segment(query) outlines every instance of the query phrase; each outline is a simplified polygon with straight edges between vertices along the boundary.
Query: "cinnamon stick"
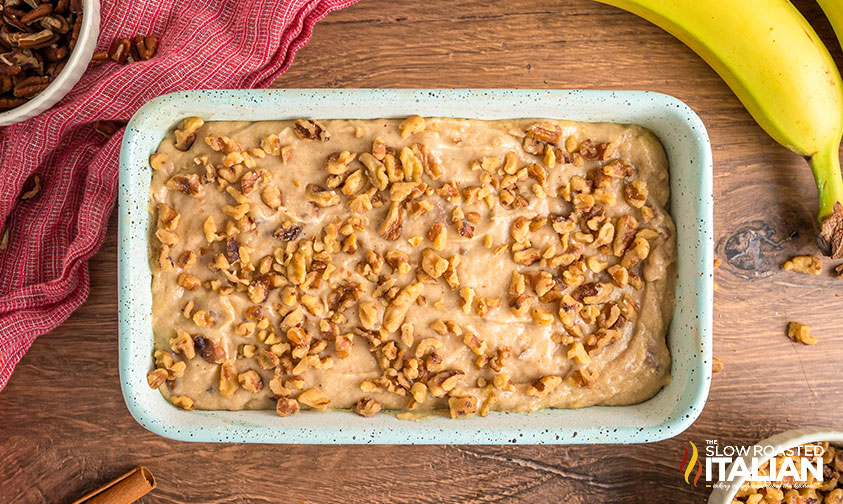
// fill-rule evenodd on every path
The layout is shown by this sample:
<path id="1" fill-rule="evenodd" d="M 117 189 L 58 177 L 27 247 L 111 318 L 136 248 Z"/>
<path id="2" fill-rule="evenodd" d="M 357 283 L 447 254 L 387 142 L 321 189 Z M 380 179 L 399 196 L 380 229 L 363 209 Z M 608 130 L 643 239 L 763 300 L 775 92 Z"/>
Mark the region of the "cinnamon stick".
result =
<path id="1" fill-rule="evenodd" d="M 138 500 L 156 487 L 156 482 L 151 472 L 144 466 L 138 466 L 127 473 L 111 481 L 102 487 L 91 492 L 72 503 L 74 504 L 130 504 Z"/>

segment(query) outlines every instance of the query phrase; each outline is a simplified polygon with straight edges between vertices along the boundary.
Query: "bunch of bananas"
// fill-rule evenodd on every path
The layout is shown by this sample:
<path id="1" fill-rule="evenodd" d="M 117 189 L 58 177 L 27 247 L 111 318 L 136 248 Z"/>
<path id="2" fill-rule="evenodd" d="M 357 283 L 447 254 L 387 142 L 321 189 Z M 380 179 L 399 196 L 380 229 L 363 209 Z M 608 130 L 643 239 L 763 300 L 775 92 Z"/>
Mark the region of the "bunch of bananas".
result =
<path id="1" fill-rule="evenodd" d="M 726 82 L 761 127 L 777 142 L 805 158 L 811 167 L 818 190 L 820 231 L 817 241 L 822 252 L 835 258 L 843 258 L 843 184 L 838 153 L 843 129 L 843 82 L 832 58 L 817 34 L 789 0 L 597 0 L 637 14 L 672 34 L 701 56 Z M 817 0 L 834 27 L 838 38 L 843 45 L 843 0 Z"/>

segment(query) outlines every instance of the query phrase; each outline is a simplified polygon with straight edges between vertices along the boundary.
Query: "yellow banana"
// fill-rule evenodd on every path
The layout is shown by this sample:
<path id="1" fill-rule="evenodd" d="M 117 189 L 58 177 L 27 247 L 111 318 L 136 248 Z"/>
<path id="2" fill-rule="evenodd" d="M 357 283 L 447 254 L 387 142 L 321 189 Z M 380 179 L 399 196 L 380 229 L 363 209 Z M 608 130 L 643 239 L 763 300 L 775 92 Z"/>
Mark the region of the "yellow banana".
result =
<path id="1" fill-rule="evenodd" d="M 840 44 L 843 48 L 843 0 L 817 0 L 817 2 L 821 7 L 833 28 Z"/>
<path id="2" fill-rule="evenodd" d="M 808 160 L 815 178 L 820 200 L 819 219 L 823 226 L 818 242 L 823 252 L 836 258 L 843 257 L 843 182 L 841 176 L 838 152 L 843 129 L 843 82 L 831 56 L 813 29 L 793 5 L 787 0 L 596 0 L 637 14 L 667 31 L 686 44 L 707 62 L 725 81 L 757 122 L 774 140 Z M 841 0 L 825 0 L 830 4 Z"/>

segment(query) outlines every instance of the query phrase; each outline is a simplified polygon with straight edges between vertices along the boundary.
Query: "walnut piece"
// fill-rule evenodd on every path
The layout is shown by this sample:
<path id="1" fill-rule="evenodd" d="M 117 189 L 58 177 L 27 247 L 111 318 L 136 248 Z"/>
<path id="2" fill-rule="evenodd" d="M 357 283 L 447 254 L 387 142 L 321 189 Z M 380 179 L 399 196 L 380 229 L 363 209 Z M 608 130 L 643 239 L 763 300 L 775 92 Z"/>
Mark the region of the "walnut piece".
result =
<path id="1" fill-rule="evenodd" d="M 364 417 L 370 417 L 376 414 L 381 411 L 382 407 L 380 403 L 374 399 L 366 397 L 364 397 L 357 402 L 354 407 L 354 412 Z"/>
<path id="2" fill-rule="evenodd" d="M 233 359 L 226 359 L 221 365 L 220 369 L 219 388 L 220 394 L 224 397 L 229 397 L 233 395 L 239 387 L 237 372 Z"/>
<path id="3" fill-rule="evenodd" d="M 379 233 L 384 239 L 392 241 L 399 239 L 403 230 L 404 210 L 402 206 L 397 202 L 393 202 L 391 205 L 387 215 L 379 229 Z"/>
<path id="4" fill-rule="evenodd" d="M 186 410 L 191 411 L 194 409 L 194 401 L 190 397 L 182 395 L 176 396 L 171 396 L 171 401 L 174 405 Z"/>
<path id="5" fill-rule="evenodd" d="M 151 371 L 147 374 L 147 380 L 150 388 L 154 389 L 158 389 L 168 378 L 169 374 L 167 370 L 162 368 L 158 368 Z"/>
<path id="6" fill-rule="evenodd" d="M 462 418 L 474 416 L 477 410 L 478 401 L 476 397 L 472 396 L 466 396 L 462 397 L 450 397 L 448 401 L 451 419 Z"/>
<path id="7" fill-rule="evenodd" d="M 562 381 L 562 377 L 551 375 L 550 376 L 546 376 L 538 380 L 531 385 L 527 387 L 525 393 L 529 396 L 541 398 L 546 396 L 554 391 Z"/>
<path id="8" fill-rule="evenodd" d="M 237 380 L 242 388 L 252 393 L 257 393 L 263 389 L 263 383 L 259 374 L 254 370 L 249 370 L 238 375 Z"/>
<path id="9" fill-rule="evenodd" d="M 311 388 L 301 393 L 298 397 L 299 402 L 304 405 L 321 411 L 325 410 L 330 402 L 330 400 L 326 394 L 320 390 L 315 388 Z"/>
<path id="10" fill-rule="evenodd" d="M 189 149 L 195 141 L 197 130 L 204 125 L 204 121 L 198 117 L 188 117 L 182 121 L 174 132 L 175 140 L 174 147 L 182 151 L 185 151 Z"/>
<path id="11" fill-rule="evenodd" d="M 330 135 L 323 125 L 315 121 L 307 119 L 298 119 L 294 125 L 294 133 L 300 138 L 306 141 L 327 141 L 330 139 Z"/>
<path id="12" fill-rule="evenodd" d="M 401 137 L 405 139 L 416 133 L 423 131 L 426 126 L 424 118 L 418 115 L 411 115 L 401 123 L 399 128 L 401 133 Z"/>
<path id="13" fill-rule="evenodd" d="M 807 274 L 818 275 L 822 273 L 822 261 L 820 257 L 816 256 L 796 256 L 784 263 L 783 269 L 789 271 L 794 271 Z"/>
<path id="14" fill-rule="evenodd" d="M 278 399 L 276 406 L 276 411 L 279 416 L 285 417 L 289 415 L 294 414 L 299 412 L 299 404 L 297 400 L 290 398 L 283 397 Z"/>
<path id="15" fill-rule="evenodd" d="M 810 334 L 811 330 L 809 326 L 792 321 L 788 323 L 787 330 L 787 334 L 793 341 L 807 345 L 813 345 L 819 341 Z"/>
<path id="16" fill-rule="evenodd" d="M 211 340 L 200 335 L 198 335 L 193 337 L 195 352 L 206 361 L 213 364 L 222 364 L 226 358 L 226 352 L 224 347 Z"/>

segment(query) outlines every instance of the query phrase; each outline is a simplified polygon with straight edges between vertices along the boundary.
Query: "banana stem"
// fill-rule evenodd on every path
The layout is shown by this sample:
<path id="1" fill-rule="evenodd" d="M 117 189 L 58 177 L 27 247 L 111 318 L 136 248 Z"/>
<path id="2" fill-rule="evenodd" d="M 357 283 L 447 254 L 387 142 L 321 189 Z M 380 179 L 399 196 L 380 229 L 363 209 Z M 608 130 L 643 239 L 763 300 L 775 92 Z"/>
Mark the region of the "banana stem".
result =
<path id="1" fill-rule="evenodd" d="M 817 243 L 824 254 L 836 259 L 843 257 L 843 178 L 841 174 L 839 156 L 839 142 L 835 142 L 827 148 L 816 153 L 808 159 L 816 183 L 819 200 L 819 212 L 818 216 L 821 226 L 821 231 L 818 237 Z"/>
<path id="2" fill-rule="evenodd" d="M 833 207 L 836 202 L 843 202 L 843 178 L 841 174 L 839 158 L 839 144 L 835 143 L 828 148 L 818 152 L 811 156 L 808 161 L 814 177 L 818 192 L 820 207 L 818 217 L 821 223 L 833 213 Z"/>

